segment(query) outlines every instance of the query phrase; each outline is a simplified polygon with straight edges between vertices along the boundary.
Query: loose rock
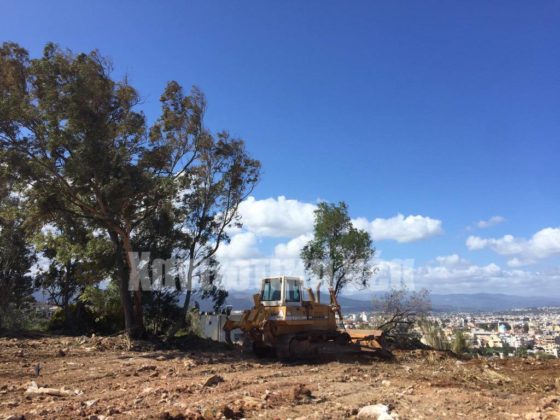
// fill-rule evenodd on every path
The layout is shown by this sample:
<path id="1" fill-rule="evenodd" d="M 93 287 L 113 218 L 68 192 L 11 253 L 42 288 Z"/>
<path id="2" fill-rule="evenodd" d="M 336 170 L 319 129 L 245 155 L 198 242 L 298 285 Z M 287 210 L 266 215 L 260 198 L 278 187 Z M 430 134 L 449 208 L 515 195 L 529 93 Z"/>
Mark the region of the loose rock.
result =
<path id="1" fill-rule="evenodd" d="M 389 412 L 389 407 L 383 404 L 376 404 L 374 405 L 365 406 L 360 409 L 358 413 L 357 418 L 362 419 L 387 420 L 394 420 L 398 419 L 398 414 Z"/>
<path id="2" fill-rule="evenodd" d="M 212 387 L 217 385 L 222 382 L 224 382 L 224 378 L 222 376 L 218 375 L 213 375 L 207 379 L 203 386 L 206 387 Z"/>
<path id="3" fill-rule="evenodd" d="M 71 396 L 79 394 L 79 391 L 72 391 L 61 388 L 60 389 L 39 387 L 33 380 L 25 392 L 25 396 L 29 396 L 48 395 L 62 397 L 67 396 Z"/>

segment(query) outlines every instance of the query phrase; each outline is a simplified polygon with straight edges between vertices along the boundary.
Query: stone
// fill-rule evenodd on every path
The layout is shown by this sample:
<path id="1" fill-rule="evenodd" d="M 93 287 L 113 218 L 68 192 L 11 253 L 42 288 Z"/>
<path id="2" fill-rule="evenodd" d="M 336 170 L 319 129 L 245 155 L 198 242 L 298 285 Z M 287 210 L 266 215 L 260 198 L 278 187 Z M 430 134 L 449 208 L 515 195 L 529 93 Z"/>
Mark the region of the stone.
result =
<path id="1" fill-rule="evenodd" d="M 398 419 L 398 414 L 394 412 L 392 413 L 389 412 L 389 407 L 383 404 L 376 404 L 362 407 L 358 412 L 357 417 L 359 419 L 387 420 L 394 420 Z"/>
<path id="2" fill-rule="evenodd" d="M 560 396 L 556 395 L 551 395 L 553 396 L 548 396 L 541 399 L 540 402 L 541 407 L 545 409 L 550 408 L 556 407 L 556 406 L 560 405 Z"/>
<path id="3" fill-rule="evenodd" d="M 313 397 L 311 390 L 308 388 L 303 384 L 297 384 L 292 390 L 292 399 L 296 402 L 310 401 Z"/>
<path id="4" fill-rule="evenodd" d="M 224 382 L 224 378 L 222 376 L 218 375 L 212 375 L 212 376 L 208 378 L 205 382 L 203 386 L 206 387 L 212 387 L 217 385 L 222 382 Z"/>
<path id="5" fill-rule="evenodd" d="M 81 392 L 77 391 L 72 391 L 61 388 L 60 389 L 39 387 L 33 380 L 27 388 L 25 392 L 25 396 L 28 397 L 43 395 L 57 396 L 60 397 L 77 395 Z"/>
<path id="6" fill-rule="evenodd" d="M 143 365 L 137 369 L 136 372 L 139 373 L 149 371 L 154 371 L 157 369 L 155 365 Z"/>

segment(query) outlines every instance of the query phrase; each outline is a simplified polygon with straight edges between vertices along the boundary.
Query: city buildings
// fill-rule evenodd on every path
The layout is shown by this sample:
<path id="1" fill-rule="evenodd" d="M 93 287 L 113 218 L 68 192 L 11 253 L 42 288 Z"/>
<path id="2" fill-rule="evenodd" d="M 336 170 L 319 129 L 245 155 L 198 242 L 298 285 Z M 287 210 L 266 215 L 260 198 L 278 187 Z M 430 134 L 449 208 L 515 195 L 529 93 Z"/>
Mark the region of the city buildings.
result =
<path id="1" fill-rule="evenodd" d="M 471 352 L 483 355 L 507 357 L 530 355 L 541 357 L 560 357 L 560 308 L 554 307 L 544 307 L 540 308 L 511 310 L 503 313 L 433 313 L 427 318 L 440 327 L 448 341 L 452 341 L 457 331 L 461 331 L 466 339 Z M 378 314 L 362 312 L 358 314 L 348 314 L 345 318 L 344 323 L 346 328 L 376 328 L 379 318 Z M 422 332 L 417 326 L 416 330 L 421 336 Z"/>

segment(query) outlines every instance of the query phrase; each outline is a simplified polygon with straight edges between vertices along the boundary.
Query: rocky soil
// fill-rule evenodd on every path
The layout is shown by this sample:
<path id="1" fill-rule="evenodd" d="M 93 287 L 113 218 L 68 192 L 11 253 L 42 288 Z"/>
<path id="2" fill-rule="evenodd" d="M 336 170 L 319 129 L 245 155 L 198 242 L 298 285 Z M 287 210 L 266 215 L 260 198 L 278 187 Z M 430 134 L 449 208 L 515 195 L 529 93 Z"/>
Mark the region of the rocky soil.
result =
<path id="1" fill-rule="evenodd" d="M 283 364 L 275 360 L 257 359 L 214 343 L 192 339 L 172 346 L 145 342 L 131 344 L 122 337 L 36 337 L 0 338 L 0 419 L 66 418 L 111 419 L 131 418 L 190 419 L 249 418 L 280 419 L 330 419 L 353 418 L 406 419 L 480 419 L 485 418 L 560 419 L 560 361 L 517 360 L 459 360 L 445 353 L 426 351 L 398 352 L 393 362 L 368 359 L 350 358 L 313 363 Z"/>

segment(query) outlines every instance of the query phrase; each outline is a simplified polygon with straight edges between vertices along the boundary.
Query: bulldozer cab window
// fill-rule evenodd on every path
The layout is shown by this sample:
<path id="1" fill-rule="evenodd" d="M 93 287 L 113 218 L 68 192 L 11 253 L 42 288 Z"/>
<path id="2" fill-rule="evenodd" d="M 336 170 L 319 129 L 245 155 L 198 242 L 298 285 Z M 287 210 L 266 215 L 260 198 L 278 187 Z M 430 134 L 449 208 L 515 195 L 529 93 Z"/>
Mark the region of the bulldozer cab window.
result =
<path id="1" fill-rule="evenodd" d="M 287 280 L 286 285 L 286 302 L 300 302 L 301 300 L 301 288 L 299 282 L 294 280 Z"/>
<path id="2" fill-rule="evenodd" d="M 267 279 L 264 281 L 263 288 L 261 294 L 261 301 L 281 301 L 281 279 Z"/>

